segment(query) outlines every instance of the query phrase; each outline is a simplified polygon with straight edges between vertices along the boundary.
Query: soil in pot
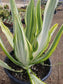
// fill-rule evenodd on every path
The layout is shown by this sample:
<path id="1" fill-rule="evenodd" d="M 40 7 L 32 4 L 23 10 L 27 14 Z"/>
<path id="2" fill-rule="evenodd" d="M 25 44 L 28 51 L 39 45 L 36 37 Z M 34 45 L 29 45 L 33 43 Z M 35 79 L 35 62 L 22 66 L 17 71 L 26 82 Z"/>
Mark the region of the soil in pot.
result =
<path id="1" fill-rule="evenodd" d="M 27 72 L 27 71 L 11 62 L 8 58 L 7 59 L 6 63 L 10 66 L 16 70 L 21 70 L 22 69 L 23 71 L 24 72 L 20 72 L 18 73 L 9 71 L 9 73 L 17 79 L 25 82 L 29 82 L 29 78 Z M 48 73 L 50 69 L 50 66 L 45 66 L 41 64 L 35 64 L 35 65 L 31 67 L 32 71 L 41 79 L 43 79 Z M 48 65 L 49 65 L 49 63 L 50 65 L 49 60 L 48 60 L 43 63 Z M 13 54 L 12 53 L 12 55 L 13 55 Z"/>

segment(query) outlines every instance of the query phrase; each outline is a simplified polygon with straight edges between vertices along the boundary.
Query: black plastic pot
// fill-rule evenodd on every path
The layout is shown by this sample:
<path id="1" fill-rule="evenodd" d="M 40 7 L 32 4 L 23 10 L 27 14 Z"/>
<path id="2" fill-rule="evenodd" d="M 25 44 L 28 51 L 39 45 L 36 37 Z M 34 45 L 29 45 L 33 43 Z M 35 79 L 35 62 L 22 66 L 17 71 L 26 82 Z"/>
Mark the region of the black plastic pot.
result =
<path id="1" fill-rule="evenodd" d="M 56 14 L 57 10 L 55 8 L 54 14 Z"/>
<path id="2" fill-rule="evenodd" d="M 10 78 L 11 84 L 30 84 L 30 82 L 27 82 L 21 81 L 12 76 L 7 69 L 4 69 L 9 78 Z M 49 71 L 46 76 L 41 80 L 44 81 L 45 81 L 49 76 L 51 72 L 51 67 L 50 65 Z M 48 64 L 51 65 L 51 62 L 49 58 L 48 60 Z M 8 58 L 6 56 L 5 61 L 6 63 Z"/>

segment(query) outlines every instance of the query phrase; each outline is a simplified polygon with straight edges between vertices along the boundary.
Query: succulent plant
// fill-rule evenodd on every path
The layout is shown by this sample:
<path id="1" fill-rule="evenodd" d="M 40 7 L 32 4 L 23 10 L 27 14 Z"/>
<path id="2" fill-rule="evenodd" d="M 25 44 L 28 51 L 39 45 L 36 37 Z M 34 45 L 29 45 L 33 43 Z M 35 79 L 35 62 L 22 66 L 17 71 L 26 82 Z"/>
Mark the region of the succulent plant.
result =
<path id="1" fill-rule="evenodd" d="M 40 5 L 40 0 L 38 0 L 36 7 L 34 7 L 34 0 L 30 0 L 30 2 L 28 6 L 26 11 L 25 20 L 26 28 L 24 29 L 21 22 L 20 16 L 16 7 L 15 0 L 10 0 L 11 11 L 12 13 L 13 21 L 14 37 L 9 30 L 2 22 L 3 21 L 0 21 L 0 25 L 3 33 L 4 33 L 8 40 L 10 44 L 13 49 L 15 56 L 16 59 L 13 58 L 9 53 L 5 47 L 1 39 L 1 36 L 0 39 L 0 46 L 5 53 L 8 58 L 14 63 L 19 66 L 25 69 L 26 71 L 27 69 L 27 72 L 31 81 L 31 84 L 46 84 L 40 80 L 32 71 L 30 67 L 34 65 L 35 64 L 42 63 L 50 57 L 55 50 L 59 42 L 60 38 L 63 33 L 63 24 L 60 28 L 55 38 L 51 44 L 49 48 L 48 47 L 49 43 L 54 32 L 57 29 L 58 25 L 58 24 L 53 25 L 50 29 L 50 27 L 54 13 L 54 11 L 57 5 L 58 1 L 59 0 L 48 0 L 46 5 L 44 13 L 44 18 L 42 22 L 41 12 Z M 16 70 L 11 68 L 8 64 L 4 63 L 1 59 L 0 61 L 0 66 L 1 66 L 12 71 L 17 72 L 21 72 L 20 70 Z M 47 51 L 45 52 L 45 51 L 47 48 Z M 43 54 L 44 52 L 46 53 L 45 54 Z"/>

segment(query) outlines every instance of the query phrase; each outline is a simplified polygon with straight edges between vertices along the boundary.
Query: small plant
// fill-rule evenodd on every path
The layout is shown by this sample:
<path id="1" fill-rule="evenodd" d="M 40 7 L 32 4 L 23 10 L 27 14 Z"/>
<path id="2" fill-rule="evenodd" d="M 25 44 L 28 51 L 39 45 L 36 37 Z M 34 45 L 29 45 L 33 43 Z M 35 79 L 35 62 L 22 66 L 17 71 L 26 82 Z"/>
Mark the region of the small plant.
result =
<path id="1" fill-rule="evenodd" d="M 2 16 L 2 19 L 6 18 L 10 15 L 9 11 L 4 9 L 0 9 L 0 19 Z"/>
<path id="2" fill-rule="evenodd" d="M 21 22 L 20 16 L 18 12 L 16 7 L 15 0 L 10 0 L 11 12 L 12 12 L 14 32 L 14 37 L 9 30 L 0 20 L 0 24 L 2 31 L 6 36 L 10 44 L 13 49 L 15 56 L 15 58 L 11 57 L 13 56 L 9 54 L 3 43 L 0 36 L 0 46 L 5 53 L 6 55 L 12 62 L 26 70 L 27 70 L 27 72 L 29 76 L 31 83 L 32 84 L 46 84 L 40 80 L 33 72 L 30 67 L 34 65 L 35 64 L 42 63 L 50 57 L 55 50 L 59 42 L 60 38 L 63 33 L 63 25 L 62 25 L 57 34 L 55 38 L 51 44 L 49 48 L 48 47 L 49 43 L 54 32 L 57 29 L 58 25 L 59 24 L 56 24 L 50 28 L 51 22 L 53 17 L 54 11 L 57 5 L 58 1 L 59 0 L 48 0 L 47 4 L 46 5 L 44 13 L 44 18 L 42 22 L 41 12 L 40 5 L 40 0 L 38 0 L 37 5 L 38 6 L 34 7 L 34 0 L 30 0 L 30 2 L 27 8 L 26 13 L 25 20 L 26 28 L 24 29 Z M 1 66 L 11 71 L 17 72 L 21 72 L 21 70 L 16 70 L 11 67 L 7 64 L 0 60 L 0 66 Z M 47 51 L 45 52 L 45 51 L 47 48 Z M 46 53 L 45 54 L 43 54 L 44 52 Z"/>
<path id="3" fill-rule="evenodd" d="M 0 9 L 4 9 L 3 8 L 0 4 Z"/>
<path id="4" fill-rule="evenodd" d="M 4 5 L 4 9 L 9 9 L 9 7 L 6 3 L 6 5 Z"/>

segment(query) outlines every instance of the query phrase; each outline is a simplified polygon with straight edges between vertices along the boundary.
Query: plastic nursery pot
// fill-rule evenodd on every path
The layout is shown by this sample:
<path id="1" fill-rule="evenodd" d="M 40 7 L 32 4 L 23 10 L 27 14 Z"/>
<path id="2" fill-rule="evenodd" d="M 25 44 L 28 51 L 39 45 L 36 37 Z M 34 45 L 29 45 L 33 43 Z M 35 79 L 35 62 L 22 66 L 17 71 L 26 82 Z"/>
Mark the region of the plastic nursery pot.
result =
<path id="1" fill-rule="evenodd" d="M 19 80 L 12 76 L 10 72 L 8 71 L 10 70 L 4 69 L 6 73 L 10 79 L 11 84 L 32 84 L 29 82 L 27 82 Z M 42 80 L 43 81 L 44 81 L 48 78 L 51 73 L 51 66 L 49 66 L 49 71 L 48 72 Z M 51 65 L 51 63 L 50 59 L 46 60 L 49 62 L 46 64 Z M 5 59 L 5 62 L 9 61 L 8 60 L 7 56 Z"/>
<path id="2" fill-rule="evenodd" d="M 54 14 L 57 14 L 55 13 L 57 12 L 55 8 Z"/>

